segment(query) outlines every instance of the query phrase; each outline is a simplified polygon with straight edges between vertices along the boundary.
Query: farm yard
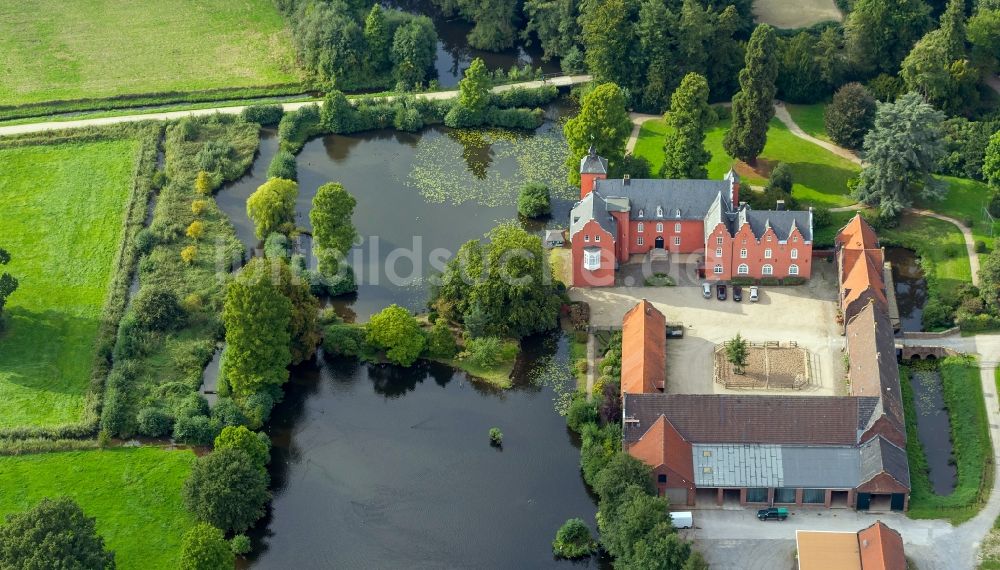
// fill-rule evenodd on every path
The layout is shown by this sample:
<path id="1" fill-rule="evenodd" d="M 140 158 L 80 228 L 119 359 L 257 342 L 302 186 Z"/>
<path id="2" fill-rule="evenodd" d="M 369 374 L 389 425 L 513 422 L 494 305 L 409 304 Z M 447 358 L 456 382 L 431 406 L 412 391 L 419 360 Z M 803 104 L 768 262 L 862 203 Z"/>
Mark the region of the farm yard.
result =
<path id="1" fill-rule="evenodd" d="M 85 99 L 213 90 L 225 90 L 233 94 L 240 89 L 298 85 L 301 78 L 296 68 L 290 35 L 272 0 L 175 0 L 170 2 L 114 0 L 82 0 L 70 2 L 55 0 L 34 0 L 27 2 L 5 2 L 0 5 L 0 66 L 5 80 L 0 84 L 0 108 Z"/>
<path id="2" fill-rule="evenodd" d="M 129 139 L 73 142 L 0 148 L 0 201 L 5 205 L 3 245 L 13 257 L 7 268 L 20 277 L 20 289 L 7 305 L 0 355 L 0 427 L 60 425 L 79 421 L 95 358 L 94 346 L 123 234 L 123 221 L 139 142 Z"/>
<path id="3" fill-rule="evenodd" d="M 747 361 L 741 374 L 737 374 L 727 359 L 725 345 L 721 344 L 715 349 L 715 381 L 732 390 L 747 389 L 784 390 L 799 390 L 810 382 L 810 359 L 808 351 L 792 346 L 779 346 L 775 343 L 751 343 L 748 347 Z"/>

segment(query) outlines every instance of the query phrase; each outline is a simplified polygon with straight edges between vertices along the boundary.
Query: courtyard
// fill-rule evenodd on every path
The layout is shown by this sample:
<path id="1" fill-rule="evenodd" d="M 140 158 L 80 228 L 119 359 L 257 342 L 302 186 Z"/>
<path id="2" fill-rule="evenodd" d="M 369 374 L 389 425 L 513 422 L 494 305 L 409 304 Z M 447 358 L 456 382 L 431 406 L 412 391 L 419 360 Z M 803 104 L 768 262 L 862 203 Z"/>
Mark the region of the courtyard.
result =
<path id="1" fill-rule="evenodd" d="M 666 392 L 685 394 L 734 393 L 761 395 L 773 394 L 794 395 L 847 395 L 843 359 L 844 341 L 836 322 L 837 306 L 836 272 L 834 265 L 816 260 L 812 279 L 805 285 L 788 287 L 760 286 L 760 302 L 750 303 L 745 289 L 743 302 L 733 302 L 731 287 L 726 301 L 703 297 L 701 283 L 682 268 L 670 274 L 678 285 L 673 287 L 649 287 L 573 288 L 568 292 L 573 300 L 590 304 L 590 325 L 597 328 L 620 327 L 624 314 L 644 297 L 666 316 L 668 323 L 682 323 L 684 328 L 683 338 L 670 338 L 667 342 Z M 808 355 L 811 376 L 808 383 L 797 389 L 728 389 L 713 380 L 716 346 L 733 338 L 738 333 L 752 343 L 779 342 L 783 347 L 793 343 Z"/>

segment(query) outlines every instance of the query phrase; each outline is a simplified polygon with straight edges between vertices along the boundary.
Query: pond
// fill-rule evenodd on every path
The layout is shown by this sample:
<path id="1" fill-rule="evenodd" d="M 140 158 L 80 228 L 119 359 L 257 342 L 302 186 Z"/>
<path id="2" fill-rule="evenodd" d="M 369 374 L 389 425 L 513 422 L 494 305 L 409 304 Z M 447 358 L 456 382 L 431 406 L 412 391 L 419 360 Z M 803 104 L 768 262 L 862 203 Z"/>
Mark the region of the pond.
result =
<path id="1" fill-rule="evenodd" d="M 941 376 L 937 369 L 924 366 L 911 366 L 909 370 L 915 405 L 918 437 L 927 459 L 930 480 L 934 493 L 938 495 L 947 495 L 953 492 L 957 483 L 957 470 L 952 461 L 952 447 L 949 417 L 943 401 Z"/>
<path id="2" fill-rule="evenodd" d="M 901 330 L 905 332 L 918 332 L 923 330 L 922 321 L 923 307 L 927 299 L 927 283 L 915 251 L 898 247 L 889 247 L 885 249 L 886 255 L 886 260 L 892 264 L 896 298 L 900 318 Z"/>
<path id="3" fill-rule="evenodd" d="M 253 529 L 254 551 L 245 566 L 268 568 L 323 567 L 544 567 L 571 564 L 553 559 L 550 544 L 558 527 L 570 517 L 581 517 L 594 529 L 596 506 L 579 473 L 579 443 L 556 410 L 557 395 L 574 385 L 566 337 L 559 332 L 524 340 L 511 391 L 498 391 L 442 365 L 421 363 L 409 369 L 321 357 L 295 369 L 266 429 L 274 445 L 270 467 L 274 497 L 266 517 Z M 535 133 L 435 128 L 416 134 L 379 131 L 347 136 L 329 136 L 309 141 L 298 157 L 297 225 L 307 228 L 311 198 L 322 183 L 340 181 L 357 199 L 354 220 L 362 240 L 349 257 L 359 277 L 358 294 L 333 304 L 343 316 L 363 320 L 393 302 L 421 311 L 427 302 L 427 277 L 433 269 L 431 251 L 446 259 L 466 240 L 481 237 L 499 221 L 516 220 L 516 192 L 529 179 L 550 183 L 556 195 L 552 219 L 540 222 L 518 221 L 532 231 L 564 225 L 576 191 L 565 184 L 565 147 L 555 106 L 547 123 Z M 241 240 L 252 250 L 259 245 L 245 211 L 246 198 L 265 180 L 267 165 L 278 148 L 274 131 L 264 131 L 258 157 L 247 175 L 218 192 L 218 204 L 231 217 Z M 488 429 L 497 426 L 505 435 L 502 449 L 489 446 Z"/>

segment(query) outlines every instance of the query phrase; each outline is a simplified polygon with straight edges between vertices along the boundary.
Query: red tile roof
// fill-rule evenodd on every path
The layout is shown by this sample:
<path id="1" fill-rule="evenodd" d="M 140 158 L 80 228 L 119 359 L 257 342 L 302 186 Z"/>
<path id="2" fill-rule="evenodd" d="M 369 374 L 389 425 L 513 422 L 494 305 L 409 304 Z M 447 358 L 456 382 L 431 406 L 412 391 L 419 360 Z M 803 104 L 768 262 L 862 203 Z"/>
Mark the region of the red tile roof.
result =
<path id="1" fill-rule="evenodd" d="M 655 393 L 664 389 L 666 372 L 666 323 L 664 315 L 649 302 L 643 299 L 625 315 L 623 323 L 621 385 L 622 393 Z"/>
<path id="2" fill-rule="evenodd" d="M 850 249 L 875 249 L 879 248 L 877 236 L 874 230 L 863 218 L 860 214 L 856 214 L 840 231 L 835 238 L 837 244 Z"/>
<path id="3" fill-rule="evenodd" d="M 858 532 L 858 538 L 860 550 L 862 570 L 906 570 L 906 562 L 901 534 L 879 521 L 871 526 Z"/>
<path id="4" fill-rule="evenodd" d="M 632 456 L 644 462 L 655 469 L 663 465 L 684 479 L 683 483 L 693 485 L 694 479 L 692 452 L 692 446 L 664 416 L 660 416 L 648 431 L 636 442 L 629 446 L 628 451 Z M 679 487 L 681 482 L 674 481 L 671 487 Z"/>

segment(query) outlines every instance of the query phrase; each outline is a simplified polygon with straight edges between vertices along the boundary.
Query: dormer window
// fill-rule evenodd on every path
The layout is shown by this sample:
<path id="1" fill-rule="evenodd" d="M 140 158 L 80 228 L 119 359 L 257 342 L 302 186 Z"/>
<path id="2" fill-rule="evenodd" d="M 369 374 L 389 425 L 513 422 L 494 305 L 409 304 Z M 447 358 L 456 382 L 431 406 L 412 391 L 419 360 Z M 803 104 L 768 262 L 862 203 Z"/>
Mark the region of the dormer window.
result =
<path id="1" fill-rule="evenodd" d="M 640 218 L 644 217 L 644 211 L 643 209 L 639 209 L 638 213 L 638 217 Z"/>
<path id="2" fill-rule="evenodd" d="M 657 206 L 656 215 L 658 217 L 662 217 L 663 215 L 663 210 L 661 206 Z"/>
<path id="3" fill-rule="evenodd" d="M 679 209 L 675 209 L 675 217 L 679 219 L 681 216 L 681 212 Z"/>

